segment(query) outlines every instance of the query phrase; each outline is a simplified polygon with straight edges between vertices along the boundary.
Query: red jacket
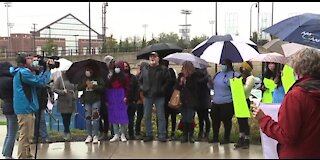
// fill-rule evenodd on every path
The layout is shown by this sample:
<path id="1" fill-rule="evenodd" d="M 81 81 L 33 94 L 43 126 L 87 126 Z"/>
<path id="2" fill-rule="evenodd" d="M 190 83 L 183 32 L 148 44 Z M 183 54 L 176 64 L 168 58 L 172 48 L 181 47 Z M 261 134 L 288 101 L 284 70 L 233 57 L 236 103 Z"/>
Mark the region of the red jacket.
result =
<path id="1" fill-rule="evenodd" d="M 290 91 L 285 96 L 278 113 L 278 122 L 273 121 L 270 116 L 265 116 L 258 121 L 262 130 L 266 135 L 278 141 L 280 146 L 278 146 L 278 150 L 279 158 L 320 158 L 320 85 L 319 80 L 315 81 L 318 83 L 311 86 L 314 88 L 308 90 L 304 87 L 301 87 L 300 84 L 307 82 L 311 82 L 312 78 L 308 76 L 304 76 L 303 78 L 298 80 L 294 85 Z"/>

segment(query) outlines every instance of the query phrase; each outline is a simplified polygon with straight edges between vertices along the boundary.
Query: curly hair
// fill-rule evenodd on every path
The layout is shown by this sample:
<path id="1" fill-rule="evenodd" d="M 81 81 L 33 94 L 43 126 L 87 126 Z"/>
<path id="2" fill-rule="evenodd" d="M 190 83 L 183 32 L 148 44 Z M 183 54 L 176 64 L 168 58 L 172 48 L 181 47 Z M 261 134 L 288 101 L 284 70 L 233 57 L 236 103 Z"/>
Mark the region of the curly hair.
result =
<path id="1" fill-rule="evenodd" d="M 289 58 L 289 62 L 288 64 L 293 67 L 294 71 L 299 74 L 304 75 L 308 75 L 314 77 L 320 78 L 320 53 L 318 50 L 310 48 L 306 48 L 299 51 L 295 54 L 293 55 Z"/>

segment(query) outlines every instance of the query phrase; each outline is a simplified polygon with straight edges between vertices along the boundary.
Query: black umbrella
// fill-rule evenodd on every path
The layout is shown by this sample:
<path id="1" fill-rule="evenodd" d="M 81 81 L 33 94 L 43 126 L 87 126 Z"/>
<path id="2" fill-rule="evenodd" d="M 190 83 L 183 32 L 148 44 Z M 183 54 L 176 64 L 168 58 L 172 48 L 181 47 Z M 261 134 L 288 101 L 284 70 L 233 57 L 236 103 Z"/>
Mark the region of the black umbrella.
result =
<path id="1" fill-rule="evenodd" d="M 174 44 L 170 43 L 157 43 L 150 45 L 144 48 L 138 53 L 137 58 L 138 59 L 148 59 L 151 52 L 157 52 L 160 58 L 162 58 L 170 54 L 178 52 L 182 52 L 183 50 L 182 48 Z"/>
<path id="2" fill-rule="evenodd" d="M 77 61 L 79 62 L 74 62 L 66 72 L 66 75 L 70 82 L 74 84 L 78 84 L 82 82 L 84 80 L 85 76 L 85 69 L 88 67 L 92 68 L 97 75 L 103 77 L 107 77 L 108 73 L 108 69 L 106 63 L 92 59 L 86 59 L 88 60 Z"/>

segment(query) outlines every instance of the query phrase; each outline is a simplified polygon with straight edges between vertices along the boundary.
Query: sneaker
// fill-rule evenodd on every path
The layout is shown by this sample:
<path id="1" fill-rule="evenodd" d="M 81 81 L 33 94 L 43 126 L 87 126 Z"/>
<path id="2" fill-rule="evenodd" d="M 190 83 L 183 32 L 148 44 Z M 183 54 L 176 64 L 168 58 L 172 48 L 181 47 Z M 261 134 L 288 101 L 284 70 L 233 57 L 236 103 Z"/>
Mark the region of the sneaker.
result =
<path id="1" fill-rule="evenodd" d="M 144 142 L 148 142 L 153 141 L 153 137 L 151 136 L 147 136 L 143 138 L 143 140 Z"/>
<path id="2" fill-rule="evenodd" d="M 49 138 L 45 138 L 44 140 L 43 138 L 41 142 L 44 143 L 52 143 L 52 140 Z"/>
<path id="3" fill-rule="evenodd" d="M 85 141 L 85 143 L 89 143 L 92 142 L 92 136 L 88 135 Z"/>
<path id="4" fill-rule="evenodd" d="M 64 132 L 63 138 L 66 142 L 67 140 L 67 134 L 68 133 Z"/>
<path id="5" fill-rule="evenodd" d="M 4 159 L 14 159 L 14 158 L 9 156 L 5 156 Z"/>
<path id="6" fill-rule="evenodd" d="M 114 142 L 119 140 L 119 138 L 118 134 L 115 134 L 111 140 L 110 138 L 110 142 Z"/>
<path id="7" fill-rule="evenodd" d="M 98 143 L 98 137 L 96 136 L 93 137 L 93 142 L 91 143 L 96 144 Z"/>
<path id="8" fill-rule="evenodd" d="M 121 134 L 121 140 L 122 142 L 126 142 L 127 140 L 124 134 Z"/>

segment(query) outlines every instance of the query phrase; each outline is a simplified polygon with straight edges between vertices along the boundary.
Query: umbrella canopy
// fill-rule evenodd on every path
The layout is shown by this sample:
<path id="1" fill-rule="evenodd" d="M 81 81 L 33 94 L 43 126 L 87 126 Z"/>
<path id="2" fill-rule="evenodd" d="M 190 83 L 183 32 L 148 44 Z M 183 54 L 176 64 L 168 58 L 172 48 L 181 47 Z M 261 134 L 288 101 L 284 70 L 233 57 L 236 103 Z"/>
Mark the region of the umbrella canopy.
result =
<path id="1" fill-rule="evenodd" d="M 314 48 L 309 46 L 308 46 L 295 43 L 287 43 L 289 44 L 284 44 L 281 46 L 284 52 L 285 57 L 288 57 L 294 54 L 303 49 L 308 48 Z M 318 50 L 320 51 L 319 48 Z"/>
<path id="2" fill-rule="evenodd" d="M 56 81 L 57 78 L 61 76 L 61 71 L 65 71 L 69 69 L 73 62 L 64 58 L 59 58 L 61 59 L 57 60 L 60 64 L 59 68 L 55 68 L 51 70 L 51 74 L 54 81 Z"/>
<path id="3" fill-rule="evenodd" d="M 207 40 L 202 42 L 193 49 L 192 52 L 195 56 L 199 57 L 209 62 L 220 64 L 224 59 L 230 59 L 233 63 L 237 63 L 250 60 L 251 59 L 259 55 L 258 49 L 255 43 L 250 40 L 241 37 L 228 34 L 229 35 L 219 36 L 213 36 Z"/>
<path id="4" fill-rule="evenodd" d="M 269 33 L 278 37 L 284 41 L 292 42 L 310 46 L 317 48 L 320 48 L 320 14 L 304 13 L 306 14 L 303 14 L 291 17 L 277 23 L 263 30 L 265 32 Z"/>
<path id="5" fill-rule="evenodd" d="M 270 41 L 262 46 L 264 48 L 268 51 L 270 52 L 274 52 L 279 53 L 283 55 L 284 55 L 283 49 L 282 49 L 281 45 L 283 44 L 287 44 L 288 42 L 283 41 L 280 39 L 274 39 Z"/>
<path id="6" fill-rule="evenodd" d="M 190 53 L 174 53 L 162 58 L 165 60 L 167 60 L 177 64 L 182 64 L 186 61 L 190 61 L 194 66 L 196 68 L 206 68 L 211 66 L 204 60 L 198 57 L 197 57 Z"/>
<path id="7" fill-rule="evenodd" d="M 271 62 L 285 64 L 287 60 L 287 59 L 284 55 L 274 52 L 270 52 L 272 53 L 258 54 L 260 55 L 250 60 L 251 61 L 266 62 Z"/>
<path id="8" fill-rule="evenodd" d="M 182 48 L 174 44 L 170 43 L 156 43 L 151 45 L 150 45 L 142 49 L 137 55 L 137 59 L 148 59 L 151 52 L 157 52 L 160 58 L 162 58 L 170 54 L 178 52 L 182 52 L 183 50 Z"/>
<path id="9" fill-rule="evenodd" d="M 107 77 L 108 73 L 108 69 L 106 63 L 92 59 L 86 59 L 88 60 L 77 61 L 79 62 L 74 62 L 71 66 L 66 72 L 66 75 L 70 82 L 74 84 L 78 84 L 82 82 L 84 80 L 85 76 L 85 71 L 86 67 L 90 66 L 94 71 L 94 72 L 98 73 L 99 76 L 103 77 Z"/>

